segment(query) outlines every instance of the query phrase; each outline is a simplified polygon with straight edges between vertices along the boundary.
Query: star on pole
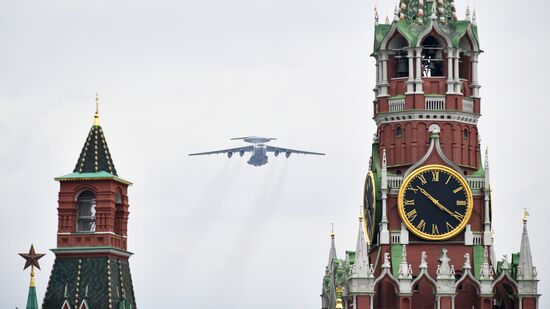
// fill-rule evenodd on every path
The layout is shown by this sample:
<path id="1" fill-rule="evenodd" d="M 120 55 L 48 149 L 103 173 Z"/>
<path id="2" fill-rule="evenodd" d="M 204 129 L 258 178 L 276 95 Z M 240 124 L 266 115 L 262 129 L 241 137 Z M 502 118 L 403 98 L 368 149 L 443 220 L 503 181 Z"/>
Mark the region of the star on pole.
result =
<path id="1" fill-rule="evenodd" d="M 40 269 L 39 263 L 38 260 L 44 256 L 46 255 L 44 254 L 36 253 L 33 245 L 31 243 L 31 245 L 30 249 L 28 253 L 20 253 L 18 254 L 26 260 L 24 268 L 24 270 L 31 266 Z"/>

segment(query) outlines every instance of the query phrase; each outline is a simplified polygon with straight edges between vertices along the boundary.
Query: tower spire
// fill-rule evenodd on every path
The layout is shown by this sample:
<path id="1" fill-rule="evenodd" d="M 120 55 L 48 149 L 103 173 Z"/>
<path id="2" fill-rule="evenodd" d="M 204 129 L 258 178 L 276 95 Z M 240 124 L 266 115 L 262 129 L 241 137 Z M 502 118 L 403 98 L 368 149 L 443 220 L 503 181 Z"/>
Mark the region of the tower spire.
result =
<path id="1" fill-rule="evenodd" d="M 20 253 L 18 254 L 26 260 L 24 270 L 31 266 L 30 281 L 26 309 L 39 309 L 36 293 L 35 272 L 35 267 L 40 269 L 38 260 L 46 254 L 36 254 L 33 244 L 31 247 L 28 253 Z"/>
<path id="2" fill-rule="evenodd" d="M 94 121 L 85 143 L 83 147 L 76 165 L 72 173 L 91 173 L 106 172 L 116 176 L 118 176 L 102 129 L 99 122 L 99 96 L 96 92 L 96 108 L 94 116 Z"/>
<path id="3" fill-rule="evenodd" d="M 96 91 L 96 96 L 95 100 L 96 104 L 96 110 L 94 116 L 94 126 L 99 126 L 99 96 L 97 92 Z"/>
<path id="4" fill-rule="evenodd" d="M 519 269 L 518 274 L 518 279 L 525 280 L 531 280 L 536 279 L 537 275 L 536 273 L 536 269 L 533 265 L 532 257 L 529 240 L 527 228 L 527 224 L 529 216 L 527 209 L 524 209 L 523 220 L 523 229 L 521 242 L 520 253 Z"/>
<path id="5" fill-rule="evenodd" d="M 329 260 L 328 262 L 329 270 L 332 266 L 334 258 L 335 259 L 337 259 L 337 257 L 335 245 L 335 238 L 334 227 L 334 223 L 331 223 L 332 227 L 331 228 L 331 235 L 330 233 L 331 239 L 331 245 L 329 253 Z"/>
<path id="6" fill-rule="evenodd" d="M 369 266 L 368 249 L 368 245 L 365 238 L 365 234 L 363 222 L 363 217 L 360 213 L 359 220 L 359 224 L 357 240 L 355 258 L 355 262 L 354 266 L 352 270 L 352 276 L 356 277 L 365 278 L 369 277 Z"/>

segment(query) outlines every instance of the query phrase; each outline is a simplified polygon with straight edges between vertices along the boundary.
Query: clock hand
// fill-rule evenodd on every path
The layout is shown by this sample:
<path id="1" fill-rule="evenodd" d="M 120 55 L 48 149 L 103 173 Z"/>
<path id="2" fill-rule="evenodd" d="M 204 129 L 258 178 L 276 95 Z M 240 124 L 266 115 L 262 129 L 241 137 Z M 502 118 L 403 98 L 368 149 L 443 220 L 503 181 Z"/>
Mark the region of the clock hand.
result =
<path id="1" fill-rule="evenodd" d="M 425 190 L 422 188 L 418 186 L 417 187 L 421 192 L 424 195 L 429 199 L 439 208 L 443 211 L 447 212 L 450 215 L 460 221 L 461 221 L 461 219 L 444 206 L 436 199 L 432 196 Z"/>

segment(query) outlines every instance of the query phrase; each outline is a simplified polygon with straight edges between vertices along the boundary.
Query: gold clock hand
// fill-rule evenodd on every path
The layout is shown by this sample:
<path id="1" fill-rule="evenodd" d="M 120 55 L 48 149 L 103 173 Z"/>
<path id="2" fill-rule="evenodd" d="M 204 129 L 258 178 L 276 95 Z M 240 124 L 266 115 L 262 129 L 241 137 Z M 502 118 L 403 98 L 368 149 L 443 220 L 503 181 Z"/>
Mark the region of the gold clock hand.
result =
<path id="1" fill-rule="evenodd" d="M 447 208 L 444 206 L 436 199 L 432 196 L 425 190 L 422 188 L 418 186 L 417 187 L 421 192 L 423 194 L 434 203 L 437 207 L 446 212 L 450 215 L 457 219 L 457 220 L 461 221 L 461 220 L 458 216 L 453 213 Z"/>

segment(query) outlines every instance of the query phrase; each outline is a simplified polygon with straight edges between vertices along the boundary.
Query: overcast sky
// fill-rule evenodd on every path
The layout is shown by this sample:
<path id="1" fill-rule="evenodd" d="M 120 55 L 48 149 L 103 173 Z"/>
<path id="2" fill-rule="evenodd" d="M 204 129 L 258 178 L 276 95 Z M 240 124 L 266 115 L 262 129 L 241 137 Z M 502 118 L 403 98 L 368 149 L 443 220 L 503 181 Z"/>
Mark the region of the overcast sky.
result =
<path id="1" fill-rule="evenodd" d="M 76 1 L 0 0 L 0 249 L 0 308 L 25 307 L 29 273 L 21 271 L 25 262 L 15 254 L 26 251 L 31 243 L 48 255 L 41 260 L 42 271 L 37 274 L 37 290 L 41 303 L 55 256 L 48 250 L 56 246 L 58 184 L 52 178 L 72 171 L 93 120 L 95 91 L 100 93 L 101 122 L 119 175 L 135 183 L 130 189 L 129 250 L 136 254 L 130 260 L 137 303 L 140 308 L 219 308 L 221 302 L 228 308 L 320 308 L 321 279 L 328 259 L 330 223 L 335 222 L 338 255 L 355 248 L 357 219 L 375 126 L 372 117 L 374 77 L 373 44 L 373 2 L 361 0 L 160 0 Z M 549 141 L 548 99 L 549 77 L 547 15 L 550 10 L 549 1 L 532 0 L 518 8 L 516 2 L 470 1 L 477 9 L 481 46 L 485 53 L 479 58 L 483 118 L 479 121 L 483 148 L 490 146 L 496 250 L 499 256 L 520 250 L 522 208 L 527 207 L 532 215 L 529 224 L 534 261 L 540 276 L 539 293 L 548 294 L 550 285 L 548 257 L 548 167 Z M 228 138 L 246 135 L 277 136 L 276 145 L 328 153 L 325 157 L 270 158 L 269 165 L 259 168 L 247 165 L 243 157 L 187 157 L 188 153 L 242 145 Z M 382 19 L 393 10 L 393 0 L 377 2 Z M 466 0 L 456 0 L 460 19 L 465 17 Z"/>

